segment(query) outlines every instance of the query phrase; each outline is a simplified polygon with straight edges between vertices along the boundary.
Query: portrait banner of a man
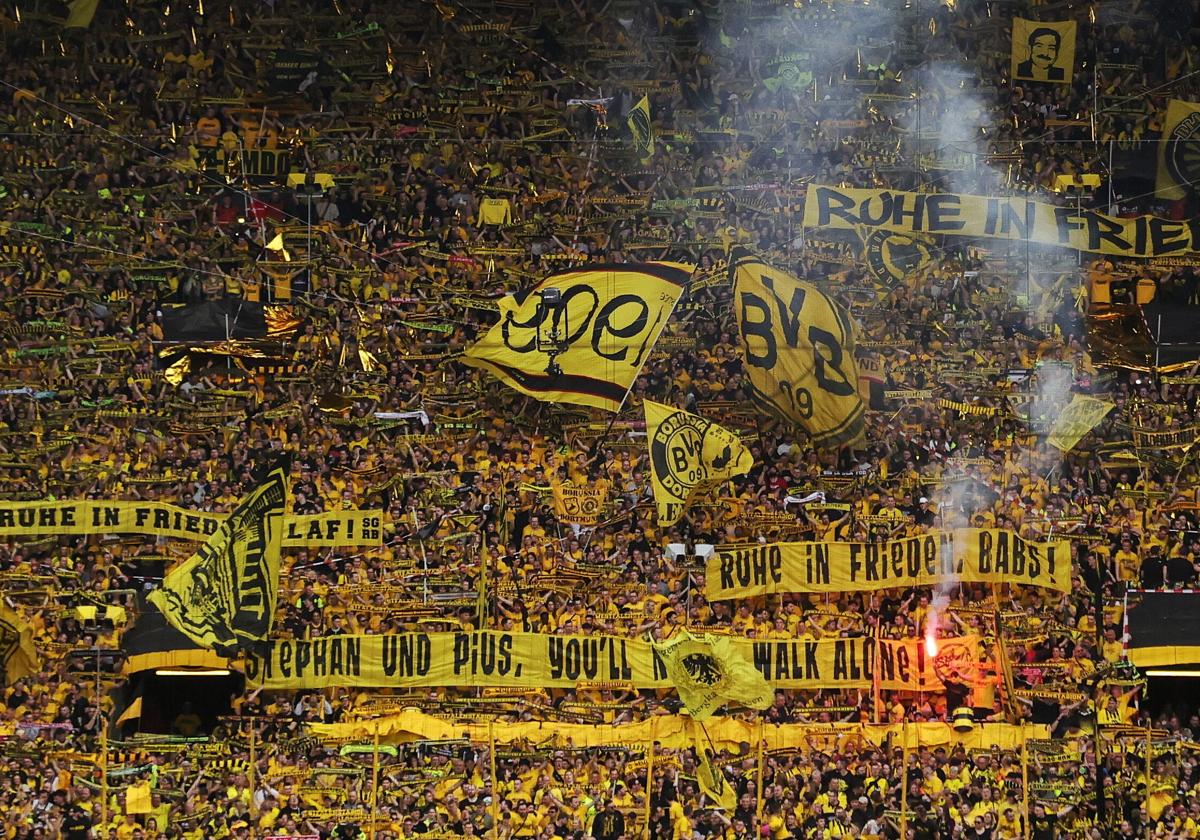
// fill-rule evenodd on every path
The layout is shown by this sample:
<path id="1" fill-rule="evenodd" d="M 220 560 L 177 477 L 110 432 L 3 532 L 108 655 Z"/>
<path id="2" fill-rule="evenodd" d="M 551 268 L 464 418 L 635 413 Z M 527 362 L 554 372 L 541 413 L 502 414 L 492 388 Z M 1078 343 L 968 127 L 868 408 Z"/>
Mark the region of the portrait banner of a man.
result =
<path id="1" fill-rule="evenodd" d="M 1013 24 L 1011 59 L 1012 76 L 1014 81 L 1032 81 L 1062 84 L 1068 84 L 1072 81 L 1075 51 L 1077 25 L 1075 21 L 1033 21 L 1014 17 Z"/>

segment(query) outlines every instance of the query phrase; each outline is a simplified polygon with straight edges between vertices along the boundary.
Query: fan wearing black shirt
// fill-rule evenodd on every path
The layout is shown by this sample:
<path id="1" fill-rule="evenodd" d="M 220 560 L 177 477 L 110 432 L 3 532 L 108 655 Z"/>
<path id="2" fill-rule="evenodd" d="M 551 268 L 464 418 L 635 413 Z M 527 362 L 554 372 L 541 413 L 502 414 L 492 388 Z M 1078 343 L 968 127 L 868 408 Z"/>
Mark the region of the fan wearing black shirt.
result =
<path id="1" fill-rule="evenodd" d="M 63 840 L 89 840 L 92 836 L 92 820 L 85 810 L 76 805 L 72 805 L 66 814 L 61 824 L 60 829 Z"/>
<path id="2" fill-rule="evenodd" d="M 1031 840 L 1055 840 L 1056 817 L 1047 813 L 1045 807 L 1041 804 L 1035 803 L 1030 818 Z"/>
<path id="3" fill-rule="evenodd" d="M 609 801 L 605 806 L 594 818 L 591 833 L 595 840 L 618 840 L 625 832 L 625 819 L 623 814 L 617 810 L 613 802 Z"/>

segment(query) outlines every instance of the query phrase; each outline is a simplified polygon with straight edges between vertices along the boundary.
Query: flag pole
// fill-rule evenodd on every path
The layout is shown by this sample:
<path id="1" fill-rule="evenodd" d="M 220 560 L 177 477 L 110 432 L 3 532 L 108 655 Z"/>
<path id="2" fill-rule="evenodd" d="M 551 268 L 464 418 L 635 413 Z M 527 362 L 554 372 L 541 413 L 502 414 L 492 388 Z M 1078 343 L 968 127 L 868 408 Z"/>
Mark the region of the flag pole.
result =
<path id="1" fill-rule="evenodd" d="M 880 725 L 882 708 L 881 699 L 881 680 L 880 671 L 881 653 L 880 649 L 881 641 L 881 623 L 877 616 L 874 631 L 875 646 L 874 651 L 874 660 L 872 678 L 873 708 L 873 724 Z"/>
<path id="2" fill-rule="evenodd" d="M 108 837 L 109 821 L 108 809 L 109 791 L 107 778 L 108 770 L 108 737 L 106 721 L 101 724 L 100 760 L 101 772 L 101 825 L 103 826 L 104 836 Z"/>
<path id="3" fill-rule="evenodd" d="M 499 840 L 499 795 L 496 762 L 496 744 L 494 734 L 494 720 L 489 719 L 488 727 L 490 771 L 491 775 L 491 789 L 492 797 L 491 808 L 493 823 L 491 832 L 493 840 Z"/>
<path id="4" fill-rule="evenodd" d="M 907 733 L 907 719 L 902 724 L 902 764 L 900 776 L 901 792 L 901 804 L 900 815 L 901 823 L 900 836 L 903 840 L 907 840 L 908 812 L 907 805 L 908 797 L 907 768 L 909 757 L 909 747 Z"/>
<path id="5" fill-rule="evenodd" d="M 1030 818 L 1030 807 L 1028 767 L 1028 749 L 1027 745 L 1028 737 L 1027 724 L 1021 723 L 1021 763 L 1023 798 L 1023 840 L 1030 840 L 1031 831 Z"/>
<path id="6" fill-rule="evenodd" d="M 372 784 L 370 807 L 370 816 L 369 839 L 375 840 L 378 809 L 379 769 L 380 735 L 379 728 L 379 719 L 374 720 Z"/>
<path id="7" fill-rule="evenodd" d="M 647 755 L 647 762 L 646 797 L 644 813 L 645 813 L 645 831 L 644 836 L 645 840 L 650 840 L 651 834 L 652 805 L 654 770 L 655 742 L 652 736 L 648 746 Z"/>
<path id="8" fill-rule="evenodd" d="M 630 394 L 661 335 L 673 316 L 679 301 L 690 290 L 686 287 L 674 301 L 655 339 L 654 343 L 647 346 L 643 357 L 634 376 L 627 387 L 617 408 L 610 419 L 603 433 L 592 448 L 589 457 L 595 457 L 601 450 L 609 436 L 617 418 L 623 410 Z M 592 528 L 583 544 L 583 550 L 586 551 L 597 528 Z M 691 281 L 689 277 L 689 288 Z"/>
<path id="9" fill-rule="evenodd" d="M 1152 777 L 1152 722 L 1148 720 L 1146 730 L 1145 751 L 1146 749 L 1145 766 L 1146 784 L 1144 798 L 1144 806 L 1149 813 L 1150 804 Z M 1153 829 L 1147 824 L 1146 835 L 1148 839 L 1153 835 Z"/>
<path id="10" fill-rule="evenodd" d="M 765 726 L 760 712 L 758 719 L 757 775 L 756 796 L 756 831 L 760 829 L 763 821 L 764 797 L 764 756 Z"/>
<path id="11" fill-rule="evenodd" d="M 252 818 L 257 818 L 258 812 L 256 801 L 256 749 L 257 721 L 256 717 L 252 716 L 250 725 L 249 740 L 249 756 L 248 779 L 250 794 L 249 811 Z"/>

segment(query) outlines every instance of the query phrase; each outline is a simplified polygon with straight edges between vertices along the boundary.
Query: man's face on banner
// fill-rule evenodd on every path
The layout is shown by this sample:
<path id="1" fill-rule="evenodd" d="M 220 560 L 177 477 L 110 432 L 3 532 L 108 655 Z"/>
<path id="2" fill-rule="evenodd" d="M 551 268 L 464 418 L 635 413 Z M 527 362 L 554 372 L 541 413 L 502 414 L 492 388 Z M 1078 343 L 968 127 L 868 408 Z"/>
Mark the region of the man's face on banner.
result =
<path id="1" fill-rule="evenodd" d="M 1059 41 L 1057 36 L 1052 34 L 1042 34 L 1030 42 L 1030 60 L 1035 68 L 1044 72 L 1053 67 L 1057 59 L 1059 47 Z"/>

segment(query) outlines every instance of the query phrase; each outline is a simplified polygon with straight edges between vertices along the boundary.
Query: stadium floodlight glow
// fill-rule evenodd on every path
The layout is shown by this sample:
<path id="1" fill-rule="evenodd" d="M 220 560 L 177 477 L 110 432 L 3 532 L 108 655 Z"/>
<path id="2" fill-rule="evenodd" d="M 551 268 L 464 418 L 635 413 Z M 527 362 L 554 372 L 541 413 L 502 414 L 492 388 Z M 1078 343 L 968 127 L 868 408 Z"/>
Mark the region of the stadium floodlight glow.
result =
<path id="1" fill-rule="evenodd" d="M 219 676 L 227 676 L 231 673 L 230 669 L 221 669 L 215 668 L 213 669 L 158 669 L 154 672 L 156 676 L 185 676 L 189 677 L 196 676 L 206 677 Z"/>
<path id="2" fill-rule="evenodd" d="M 1164 677 L 1187 678 L 1200 678 L 1200 670 L 1171 670 L 1153 669 L 1144 672 L 1146 677 Z"/>

